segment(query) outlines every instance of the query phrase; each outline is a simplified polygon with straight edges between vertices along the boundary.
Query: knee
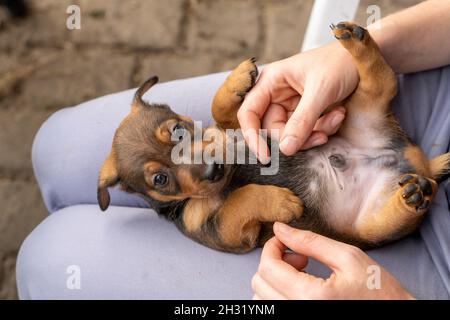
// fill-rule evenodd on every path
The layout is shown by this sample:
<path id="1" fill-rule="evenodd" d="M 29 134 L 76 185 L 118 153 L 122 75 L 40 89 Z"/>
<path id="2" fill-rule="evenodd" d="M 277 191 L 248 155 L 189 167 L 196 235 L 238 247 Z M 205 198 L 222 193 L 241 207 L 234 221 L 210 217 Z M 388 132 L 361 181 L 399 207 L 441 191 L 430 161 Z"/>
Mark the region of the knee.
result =
<path id="1" fill-rule="evenodd" d="M 46 232 L 53 232 L 47 228 L 48 223 L 44 220 L 25 240 L 22 244 L 17 258 L 16 269 L 16 277 L 18 293 L 20 299 L 29 299 L 46 298 L 42 295 L 46 295 L 49 291 L 50 284 L 49 282 L 52 278 L 50 274 L 52 269 L 51 262 L 53 259 L 46 245 L 48 244 Z"/>
<path id="2" fill-rule="evenodd" d="M 32 163 L 35 176 L 41 189 L 45 204 L 50 211 L 54 211 L 57 207 L 51 202 L 52 187 L 52 177 L 59 161 L 58 157 L 63 148 L 64 142 L 64 138 L 62 134 L 63 128 L 69 126 L 69 120 L 67 116 L 68 110 L 66 109 L 62 109 L 49 117 L 41 126 L 34 139 L 32 147 Z"/>
<path id="3" fill-rule="evenodd" d="M 32 160 L 34 169 L 36 172 L 36 174 L 41 174 L 44 170 L 48 159 L 55 151 L 59 147 L 54 143 L 58 144 L 57 137 L 58 139 L 58 128 L 64 125 L 65 119 L 64 115 L 68 111 L 64 109 L 58 111 L 50 116 L 41 126 L 36 135 L 33 142 L 32 149 Z"/>
<path id="4" fill-rule="evenodd" d="M 32 238 L 34 238 L 33 234 L 30 234 L 23 243 L 18 254 L 16 264 L 16 279 L 19 298 L 27 300 L 31 299 L 31 293 L 33 285 L 32 283 L 37 279 L 33 274 L 35 270 L 33 267 L 33 260 L 39 260 L 39 256 L 38 251 Z"/>
<path id="5" fill-rule="evenodd" d="M 17 286 L 20 299 L 58 299 L 66 297 L 70 298 L 77 294 L 73 287 L 74 283 L 70 277 L 75 271 L 73 267 L 83 264 L 80 261 L 83 257 L 84 252 L 82 246 L 76 247 L 75 243 L 79 241 L 72 229 L 80 229 L 81 225 L 85 225 L 92 212 L 82 206 L 76 206 L 63 209 L 48 217 L 38 226 L 31 233 L 22 244 L 17 258 L 16 271 Z"/>
<path id="6" fill-rule="evenodd" d="M 128 279 L 133 283 L 139 283 L 142 274 L 149 271 L 148 267 L 155 258 L 148 259 L 145 257 L 149 243 L 158 243 L 151 240 L 154 233 L 148 232 L 149 227 L 157 225 L 157 221 L 167 223 L 144 209 L 136 209 L 121 207 L 110 207 L 110 213 L 106 216 L 102 214 L 96 205 L 78 205 L 64 208 L 47 217 L 26 239 L 22 245 L 17 258 L 16 273 L 18 292 L 21 299 L 94 299 L 115 297 L 115 286 L 118 282 L 123 288 L 127 287 Z M 117 274 L 127 274 L 129 278 L 116 279 Z M 129 263 L 130 260 L 136 262 L 143 258 L 146 263 Z M 124 291 L 120 296 L 127 297 L 128 291 Z M 179 234 L 174 227 L 171 232 Z M 184 240 L 180 234 L 180 241 Z M 135 270 L 136 265 L 141 266 Z M 160 231 L 161 227 L 154 230 Z"/>

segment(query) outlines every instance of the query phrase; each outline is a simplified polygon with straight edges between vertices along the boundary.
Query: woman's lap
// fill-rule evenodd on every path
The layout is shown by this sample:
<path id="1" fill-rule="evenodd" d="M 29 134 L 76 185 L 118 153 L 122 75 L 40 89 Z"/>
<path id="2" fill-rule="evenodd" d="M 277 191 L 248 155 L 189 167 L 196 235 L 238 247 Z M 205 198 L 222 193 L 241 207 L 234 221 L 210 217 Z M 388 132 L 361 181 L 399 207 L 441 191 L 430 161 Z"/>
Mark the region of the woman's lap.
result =
<path id="1" fill-rule="evenodd" d="M 112 194 L 112 208 L 102 215 L 96 205 L 96 185 L 98 169 L 108 152 L 115 128 L 128 111 L 133 92 L 127 92 L 102 98 L 57 113 L 44 124 L 36 139 L 33 150 L 33 164 L 49 212 L 59 211 L 51 215 L 28 237 L 20 251 L 17 269 L 19 291 L 21 298 L 209 298 L 237 299 L 251 297 L 250 282 L 259 260 L 259 250 L 240 256 L 213 251 L 186 238 L 171 224 L 157 217 L 154 211 L 130 207 L 147 207 L 139 198 L 115 190 Z M 421 298 L 448 298 L 448 270 L 450 255 L 440 228 L 448 226 L 450 221 L 447 195 L 441 190 L 438 200 L 419 232 L 399 242 L 368 253 L 395 275 L 412 293 Z M 401 94 L 394 103 L 396 112 L 401 119 L 402 125 L 430 156 L 448 150 L 450 121 L 444 119 L 450 108 L 435 111 L 435 104 L 446 104 L 438 85 L 443 77 L 450 80 L 450 69 L 434 71 L 401 79 Z M 209 76 L 163 84 L 152 89 L 146 98 L 154 102 L 166 102 L 177 112 L 208 123 L 210 116 L 210 103 L 216 89 L 227 74 L 218 74 Z M 67 289 L 67 268 L 72 265 L 79 266 L 81 275 L 81 290 Z M 328 271 L 313 261 L 307 271 L 323 276 Z M 440 147 L 436 147 L 436 141 L 441 141 Z"/>
<path id="2" fill-rule="evenodd" d="M 227 254 L 207 248 L 187 238 L 177 230 L 175 226 L 147 209 L 111 206 L 107 214 L 101 213 L 95 205 L 76 205 L 59 210 L 50 216 L 32 232 L 22 246 L 17 265 L 18 286 L 21 299 L 194 299 L 251 299 L 251 278 L 256 270 L 259 261 L 260 249 L 244 255 Z M 410 237 L 395 244 L 370 252 L 371 256 L 393 273 L 412 293 L 421 298 L 449 298 L 420 237 Z M 307 272 L 324 276 L 328 271 L 315 261 L 311 261 Z M 78 275 L 80 287 L 74 286 L 71 280 Z"/>
<path id="3" fill-rule="evenodd" d="M 242 299 L 251 298 L 250 278 L 258 266 L 259 250 L 243 256 L 219 252 L 205 247 L 187 238 L 171 223 L 158 217 L 154 212 L 147 209 L 111 206 L 106 214 L 100 212 L 96 205 L 78 205 L 65 208 L 51 215 L 27 238 L 21 250 L 17 272 L 19 278 L 18 285 L 21 298 L 62 299 L 219 299 Z M 67 281 L 74 273 L 67 274 L 75 267 L 79 270 L 80 290 L 71 285 L 67 286 Z"/>

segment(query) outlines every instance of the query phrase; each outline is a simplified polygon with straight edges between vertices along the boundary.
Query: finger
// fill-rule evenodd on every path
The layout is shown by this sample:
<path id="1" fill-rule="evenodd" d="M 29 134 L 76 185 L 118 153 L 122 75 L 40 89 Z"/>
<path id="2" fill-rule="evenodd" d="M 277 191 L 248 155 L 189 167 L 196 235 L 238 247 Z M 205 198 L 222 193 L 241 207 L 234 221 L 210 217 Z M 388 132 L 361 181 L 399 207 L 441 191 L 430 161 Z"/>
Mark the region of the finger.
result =
<path id="1" fill-rule="evenodd" d="M 267 241 L 263 248 L 261 255 L 261 260 L 266 259 L 272 259 L 281 260 L 284 254 L 286 249 L 288 249 L 289 248 L 285 245 L 275 237 L 273 237 Z"/>
<path id="2" fill-rule="evenodd" d="M 266 142 L 260 137 L 258 133 L 261 126 L 261 120 L 266 110 L 270 103 L 270 92 L 267 87 L 264 75 L 264 69 L 259 80 L 246 96 L 237 114 L 238 119 L 245 139 L 249 148 L 258 158 L 261 162 L 265 163 L 269 162 L 269 151 Z"/>
<path id="3" fill-rule="evenodd" d="M 264 115 L 262 119 L 262 128 L 268 129 L 269 136 L 271 137 L 271 130 L 278 130 L 278 135 L 277 139 L 281 138 L 287 121 L 297 106 L 300 100 L 300 96 L 297 92 L 293 91 L 291 94 L 295 93 L 296 94 L 278 103 L 271 102 Z"/>
<path id="4" fill-rule="evenodd" d="M 305 150 L 318 146 L 325 144 L 328 140 L 328 136 L 324 133 L 319 131 L 313 131 L 310 136 L 301 148 L 301 150 Z"/>
<path id="5" fill-rule="evenodd" d="M 304 256 L 304 255 L 293 252 L 285 252 L 283 256 L 283 261 L 284 261 L 292 266 L 296 269 L 300 271 L 307 267 L 308 261 L 308 257 Z"/>
<path id="6" fill-rule="evenodd" d="M 308 292 L 317 292 L 318 283 L 323 280 L 299 271 L 289 264 L 283 261 L 282 259 L 286 246 L 275 237 L 272 237 L 264 246 L 261 257 L 261 262 L 257 274 L 270 286 L 279 293 L 288 298 L 308 298 Z"/>
<path id="7" fill-rule="evenodd" d="M 345 108 L 341 107 L 337 107 L 325 115 L 318 119 L 314 127 L 313 131 L 301 148 L 301 150 L 305 150 L 325 144 L 328 140 L 328 136 L 330 136 L 336 133 L 345 118 Z"/>
<path id="8" fill-rule="evenodd" d="M 252 300 L 263 300 L 256 294 L 254 294 L 252 298 Z"/>
<path id="9" fill-rule="evenodd" d="M 314 126 L 320 115 L 329 103 L 325 100 L 324 95 L 319 93 L 318 89 L 315 87 L 306 86 L 299 104 L 292 115 L 289 119 L 284 130 L 283 138 L 281 138 L 280 149 L 285 155 L 292 155 L 298 151 L 301 148 L 308 138 L 313 130 Z"/>
<path id="10" fill-rule="evenodd" d="M 253 291 L 260 299 L 269 300 L 285 300 L 286 298 L 281 294 L 273 288 L 257 274 L 255 274 L 255 275 L 252 279 L 252 287 Z"/>
<path id="11" fill-rule="evenodd" d="M 273 229 L 278 240 L 295 252 L 311 257 L 323 263 L 335 271 L 342 271 L 348 262 L 346 253 L 349 246 L 345 244 L 328 238 L 309 231 L 296 229 L 282 223 L 276 222 Z"/>
<path id="12" fill-rule="evenodd" d="M 323 116 L 318 119 L 313 129 L 315 131 L 319 131 L 325 133 L 328 137 L 336 133 L 340 127 L 340 126 L 345 118 L 346 109 L 343 107 L 337 107 Z"/>
<path id="13" fill-rule="evenodd" d="M 268 148 L 267 143 L 260 134 L 259 128 L 258 130 L 250 129 L 245 130 L 247 131 L 242 131 L 244 138 L 248 145 L 250 150 L 252 151 L 262 164 L 266 164 L 270 162 L 270 153 Z"/>
<path id="14" fill-rule="evenodd" d="M 286 109 L 282 105 L 276 104 L 271 104 L 267 110 L 262 120 L 262 128 L 267 129 L 269 137 L 274 138 L 271 136 L 277 136 L 278 140 L 282 136 L 287 119 Z M 279 132 L 275 135 L 271 135 L 276 130 Z"/>

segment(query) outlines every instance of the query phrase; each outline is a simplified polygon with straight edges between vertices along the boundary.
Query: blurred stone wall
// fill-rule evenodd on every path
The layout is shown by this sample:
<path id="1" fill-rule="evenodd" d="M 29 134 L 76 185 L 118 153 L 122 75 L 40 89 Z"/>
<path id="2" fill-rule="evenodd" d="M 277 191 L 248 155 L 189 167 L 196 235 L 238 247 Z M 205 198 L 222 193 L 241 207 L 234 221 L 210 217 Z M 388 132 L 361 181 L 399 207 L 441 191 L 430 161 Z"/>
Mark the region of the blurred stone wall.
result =
<path id="1" fill-rule="evenodd" d="M 10 19 L 0 7 L 0 298 L 16 298 L 15 277 L 15 259 L 21 243 L 27 235 L 47 214 L 34 178 L 30 158 L 31 145 L 35 134 L 42 122 L 52 113 L 61 108 L 74 105 L 89 99 L 110 93 L 135 87 L 149 75 L 157 73 L 163 81 L 200 75 L 230 69 L 246 57 L 256 56 L 262 64 L 296 54 L 300 48 L 313 1 L 291 0 L 58 0 L 28 0 L 32 14 L 24 20 Z M 371 1 L 363 0 L 357 18 L 360 23 L 366 21 L 366 9 L 369 4 L 379 4 L 383 16 L 418 2 L 418 0 L 387 0 Z M 66 29 L 67 7 L 75 3 L 81 7 L 81 30 Z"/>

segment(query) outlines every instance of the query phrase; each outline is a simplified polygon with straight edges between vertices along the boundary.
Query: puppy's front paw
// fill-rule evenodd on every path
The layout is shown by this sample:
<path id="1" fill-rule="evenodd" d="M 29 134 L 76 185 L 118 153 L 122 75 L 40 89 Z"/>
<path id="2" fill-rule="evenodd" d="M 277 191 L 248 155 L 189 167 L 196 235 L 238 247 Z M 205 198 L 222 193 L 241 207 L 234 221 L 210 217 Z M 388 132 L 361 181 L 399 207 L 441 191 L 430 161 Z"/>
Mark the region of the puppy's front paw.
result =
<path id="1" fill-rule="evenodd" d="M 228 90 L 232 92 L 237 96 L 243 99 L 248 92 L 252 89 L 255 84 L 258 74 L 258 70 L 255 63 L 256 61 L 255 57 L 242 62 L 239 66 L 235 68 L 228 78 L 226 83 Z"/>
<path id="2" fill-rule="evenodd" d="M 271 189 L 272 194 L 270 197 L 270 201 L 272 201 L 273 207 L 272 207 L 275 212 L 276 217 L 276 221 L 287 223 L 300 218 L 303 212 L 304 208 L 302 201 L 290 190 L 286 188 L 275 187 L 272 191 Z M 264 194 L 260 196 L 265 196 Z"/>
<path id="3" fill-rule="evenodd" d="M 437 189 L 437 184 L 435 181 L 416 174 L 407 174 L 402 176 L 398 184 L 402 187 L 401 194 L 402 198 L 406 206 L 420 214 L 424 213 L 429 207 L 436 193 Z"/>

